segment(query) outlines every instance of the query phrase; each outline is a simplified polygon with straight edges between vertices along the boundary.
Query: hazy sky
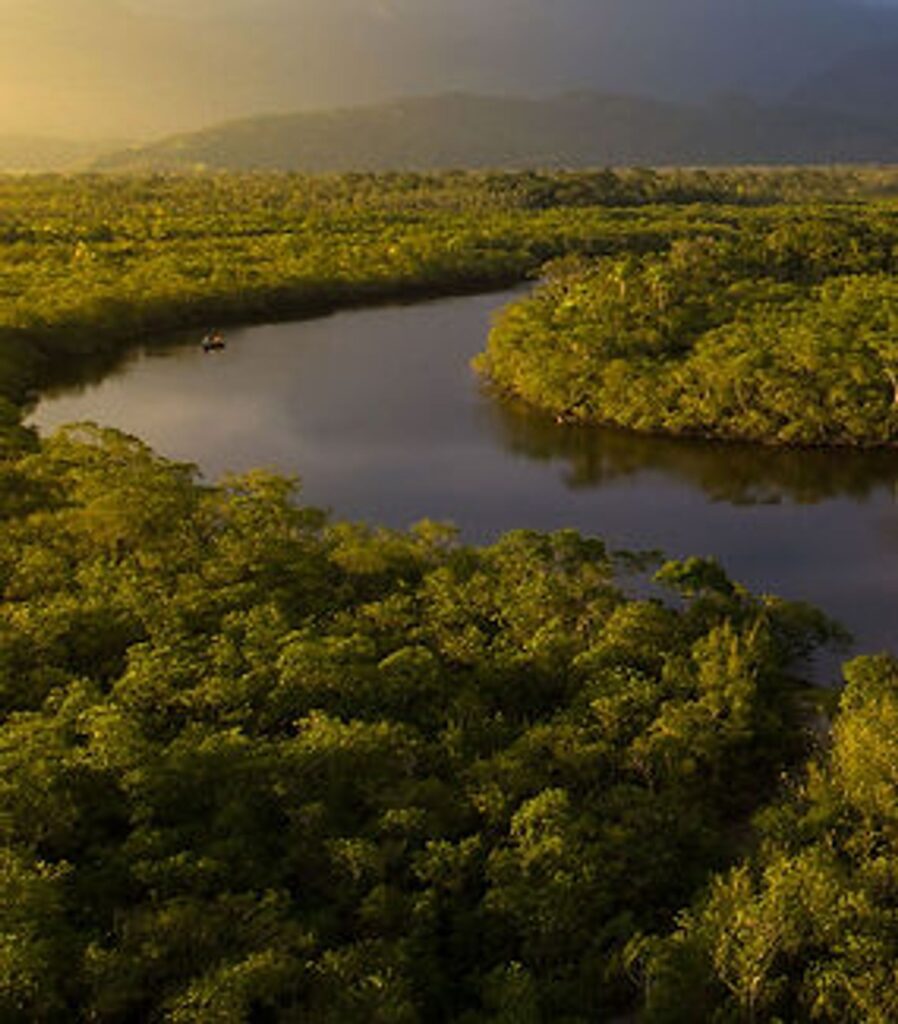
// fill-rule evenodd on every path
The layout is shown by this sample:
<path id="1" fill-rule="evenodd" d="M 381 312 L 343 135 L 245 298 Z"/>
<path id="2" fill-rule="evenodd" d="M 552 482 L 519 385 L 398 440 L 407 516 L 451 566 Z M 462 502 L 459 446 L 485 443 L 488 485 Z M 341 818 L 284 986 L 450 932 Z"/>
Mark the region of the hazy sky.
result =
<path id="1" fill-rule="evenodd" d="M 544 94 L 575 88 L 596 88 L 682 98 L 739 90 L 775 96 L 841 56 L 898 36 L 898 2 L 859 0 L 0 0 L 0 132 L 144 137 L 247 114 L 369 102 L 398 95 L 456 90 Z"/>

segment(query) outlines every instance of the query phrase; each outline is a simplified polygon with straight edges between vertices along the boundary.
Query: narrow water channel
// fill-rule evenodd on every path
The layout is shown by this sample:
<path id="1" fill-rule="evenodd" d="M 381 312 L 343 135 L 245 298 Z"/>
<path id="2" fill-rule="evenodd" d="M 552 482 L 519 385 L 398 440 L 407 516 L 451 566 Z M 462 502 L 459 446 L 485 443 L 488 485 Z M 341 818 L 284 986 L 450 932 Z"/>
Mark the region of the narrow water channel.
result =
<path id="1" fill-rule="evenodd" d="M 613 547 L 664 550 L 671 558 L 701 553 L 717 555 L 732 576 L 754 589 L 815 602 L 854 632 L 857 651 L 898 650 L 898 453 L 801 452 L 629 436 L 618 432 L 563 427 L 485 395 L 468 364 L 484 344 L 492 312 L 514 296 L 512 292 L 346 312 L 320 319 L 229 330 L 225 352 L 204 354 L 197 343 L 142 347 L 98 381 L 62 386 L 43 395 L 30 418 L 44 433 L 65 422 L 91 420 L 136 434 L 167 456 L 196 463 L 207 478 L 262 465 L 301 477 L 303 500 L 330 508 L 336 516 L 403 528 L 424 517 L 455 521 L 466 539 L 484 542 L 511 528 L 574 528 L 603 537 Z"/>

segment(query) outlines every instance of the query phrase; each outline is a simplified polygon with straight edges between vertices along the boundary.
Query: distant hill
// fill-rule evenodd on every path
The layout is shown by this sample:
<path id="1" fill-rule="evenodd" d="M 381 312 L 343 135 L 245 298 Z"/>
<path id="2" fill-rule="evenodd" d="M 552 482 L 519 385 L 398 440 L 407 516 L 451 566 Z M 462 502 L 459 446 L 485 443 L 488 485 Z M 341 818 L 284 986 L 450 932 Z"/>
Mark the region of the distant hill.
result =
<path id="1" fill-rule="evenodd" d="M 138 171 L 206 169 L 326 171 L 497 167 L 761 163 L 886 162 L 898 160 L 898 133 L 846 112 L 819 110 L 805 104 L 763 105 L 737 97 L 695 107 L 644 98 L 582 92 L 544 100 L 452 94 L 328 112 L 256 117 L 227 123 L 103 156 L 92 167 L 105 171 Z"/>
<path id="2" fill-rule="evenodd" d="M 898 94 L 898 45 L 893 44 L 858 52 L 839 62 L 824 72 L 809 79 L 791 94 L 790 100 L 796 103 L 839 112 L 880 124 L 898 125 L 898 110 L 895 105 Z"/>
<path id="3" fill-rule="evenodd" d="M 97 140 L 85 141 L 23 135 L 0 135 L 0 172 L 14 173 L 35 172 L 72 171 L 86 168 L 101 154 L 127 145 L 126 140 Z"/>

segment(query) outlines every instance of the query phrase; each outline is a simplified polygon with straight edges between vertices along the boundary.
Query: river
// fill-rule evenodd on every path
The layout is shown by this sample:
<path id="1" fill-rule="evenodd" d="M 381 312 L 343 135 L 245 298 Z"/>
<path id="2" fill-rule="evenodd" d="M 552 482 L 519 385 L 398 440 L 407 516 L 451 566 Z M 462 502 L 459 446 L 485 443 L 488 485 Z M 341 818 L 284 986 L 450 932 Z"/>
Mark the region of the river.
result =
<path id="1" fill-rule="evenodd" d="M 604 538 L 613 548 L 661 549 L 669 556 L 716 555 L 734 578 L 756 590 L 814 602 L 853 631 L 857 651 L 895 650 L 898 619 L 898 453 L 807 452 L 632 436 L 616 431 L 559 426 L 534 413 L 497 400 L 481 388 L 468 362 L 484 345 L 491 313 L 516 295 L 508 292 L 344 312 L 318 319 L 229 330 L 224 352 L 203 354 L 197 343 L 143 346 L 100 376 L 86 369 L 84 380 L 47 390 L 29 417 L 43 433 L 65 422 L 91 420 L 139 435 L 163 455 L 196 463 L 206 478 L 263 465 L 301 478 L 303 501 L 330 508 L 335 516 L 402 528 L 424 517 L 455 522 L 467 540 L 486 541 L 511 528 L 575 528 Z"/>

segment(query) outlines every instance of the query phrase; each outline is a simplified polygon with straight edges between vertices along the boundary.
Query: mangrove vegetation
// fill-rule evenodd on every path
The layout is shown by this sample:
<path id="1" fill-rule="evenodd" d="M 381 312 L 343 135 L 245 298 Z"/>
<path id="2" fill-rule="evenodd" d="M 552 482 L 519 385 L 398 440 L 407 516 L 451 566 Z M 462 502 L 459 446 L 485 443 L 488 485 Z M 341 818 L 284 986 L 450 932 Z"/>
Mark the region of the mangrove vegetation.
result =
<path id="1" fill-rule="evenodd" d="M 3 460 L 0 643 L 0 824 L 4 845 L 0 868 L 0 1018 L 12 1021 L 220 1021 L 385 1022 L 591 1020 L 632 1005 L 640 988 L 628 968 L 627 944 L 673 929 L 676 914 L 739 850 L 745 823 L 803 751 L 803 690 L 795 680 L 809 654 L 839 631 L 809 607 L 749 594 L 707 559 L 664 563 L 655 574 L 668 597 L 627 597 L 628 581 L 649 567 L 649 556 L 613 552 L 572 532 L 512 532 L 487 549 L 462 546 L 448 528 L 427 522 L 404 534 L 328 522 L 322 513 L 294 502 L 289 481 L 258 472 L 210 488 L 124 434 L 80 426 Z"/>
<path id="2" fill-rule="evenodd" d="M 90 355 L 120 352 L 137 339 L 185 328 L 309 315 L 348 305 L 495 288 L 538 275 L 544 261 L 573 254 L 589 257 L 666 252 L 675 240 L 731 236 L 755 221 L 779 226 L 782 232 L 821 213 L 812 203 L 875 209 L 888 222 L 890 194 L 898 187 L 898 175 L 890 171 L 796 169 L 777 171 L 634 171 L 404 174 L 353 174 L 319 177 L 274 174 L 123 178 L 88 176 L 0 177 L 0 394 L 16 403 L 67 365 Z"/>
<path id="3" fill-rule="evenodd" d="M 821 1021 L 884 1024 L 898 1016 L 898 664 L 887 654 L 852 660 L 839 701 L 805 684 L 815 655 L 845 635 L 811 606 L 747 591 L 709 557 L 669 561 L 645 552 L 622 552 L 573 532 L 512 531 L 487 547 L 464 545 L 451 527 L 427 521 L 403 533 L 339 522 L 300 502 L 293 482 L 261 470 L 211 484 L 128 435 L 86 424 L 41 439 L 20 424 L 28 397 L 74 363 L 168 330 L 315 313 L 357 303 L 468 291 L 539 277 L 536 292 L 501 315 L 480 366 L 503 387 L 564 420 L 792 444 L 892 445 L 898 435 L 895 282 L 898 241 L 893 171 L 485 173 L 481 174 L 0 179 L 0 1019 L 16 1023 L 583 1024 L 641 1012 L 651 1022 Z M 721 492 L 750 495 L 751 467 L 739 460 Z M 799 497 L 834 487 L 823 472 L 799 487 Z M 544 441 L 508 422 L 523 449 Z M 604 470 L 580 458 L 582 477 Z"/>
<path id="4" fill-rule="evenodd" d="M 784 444 L 873 446 L 894 444 L 898 438 L 898 290 L 893 276 L 898 262 L 898 231 L 892 207 L 876 204 L 815 210 L 799 207 L 729 212 L 708 236 L 675 239 L 664 250 L 595 259 L 568 257 L 548 265 L 542 285 L 499 317 L 478 367 L 500 387 L 565 420 L 612 424 L 635 430 Z"/>

